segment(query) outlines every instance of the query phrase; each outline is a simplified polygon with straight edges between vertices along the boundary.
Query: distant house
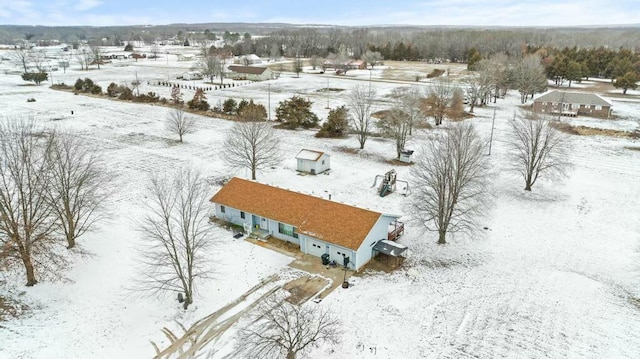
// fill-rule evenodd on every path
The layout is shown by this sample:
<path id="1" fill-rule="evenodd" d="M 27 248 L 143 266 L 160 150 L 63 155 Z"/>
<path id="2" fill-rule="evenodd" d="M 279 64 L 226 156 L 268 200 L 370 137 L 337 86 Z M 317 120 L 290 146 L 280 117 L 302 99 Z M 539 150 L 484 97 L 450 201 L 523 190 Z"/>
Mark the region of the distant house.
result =
<path id="1" fill-rule="evenodd" d="M 580 115 L 604 118 L 610 118 L 612 111 L 612 104 L 598 95 L 593 93 L 571 92 L 566 92 L 554 90 L 544 94 L 534 99 L 533 106 L 533 112 L 545 113 L 553 115 L 570 116 L 574 117 Z"/>
<path id="2" fill-rule="evenodd" d="M 262 64 L 263 60 L 258 56 L 254 54 L 248 54 L 250 55 L 246 55 L 240 56 L 234 59 L 234 63 L 247 66 L 250 65 Z"/>
<path id="3" fill-rule="evenodd" d="M 321 173 L 330 169 L 330 156 L 323 152 L 315 151 L 306 149 L 302 149 L 296 157 L 297 161 L 297 171 L 304 172 L 312 174 L 317 174 Z"/>
<path id="4" fill-rule="evenodd" d="M 178 61 L 191 61 L 195 60 L 195 55 L 191 54 L 178 54 L 177 57 L 178 57 Z"/>
<path id="5" fill-rule="evenodd" d="M 202 80 L 203 78 L 202 74 L 201 74 L 198 72 L 184 72 L 180 77 L 181 79 L 186 80 Z"/>
<path id="6" fill-rule="evenodd" d="M 142 59 L 146 58 L 146 54 L 133 53 L 128 55 L 128 58 L 133 59 Z"/>
<path id="7" fill-rule="evenodd" d="M 354 61 L 350 61 L 348 65 L 350 69 L 366 69 L 366 62 L 365 62 L 361 60 L 356 60 Z"/>
<path id="8" fill-rule="evenodd" d="M 219 219 L 249 228 L 253 233 L 268 235 L 298 245 L 303 253 L 314 255 L 326 260 L 333 260 L 342 265 L 348 257 L 348 267 L 357 270 L 378 254 L 383 253 L 398 257 L 407 247 L 397 244 L 390 249 L 388 245 L 381 246 L 380 242 L 394 240 L 401 234 L 397 215 L 385 214 L 344 204 L 337 202 L 239 178 L 233 178 L 209 200 L 215 204 L 215 216 Z"/>
<path id="9" fill-rule="evenodd" d="M 237 65 L 229 65 L 227 69 L 231 72 L 227 75 L 233 79 L 240 80 L 261 81 L 268 80 L 274 78 L 274 74 L 272 70 L 267 67 L 260 67 Z"/>

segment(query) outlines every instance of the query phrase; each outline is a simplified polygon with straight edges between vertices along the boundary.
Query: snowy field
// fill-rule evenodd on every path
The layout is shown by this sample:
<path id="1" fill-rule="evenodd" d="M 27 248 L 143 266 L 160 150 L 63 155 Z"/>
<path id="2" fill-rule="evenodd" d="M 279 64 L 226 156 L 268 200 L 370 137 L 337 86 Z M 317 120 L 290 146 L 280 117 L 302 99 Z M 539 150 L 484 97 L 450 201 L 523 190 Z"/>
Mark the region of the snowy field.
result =
<path id="1" fill-rule="evenodd" d="M 476 238 L 451 238 L 448 245 L 436 246 L 437 237 L 409 224 L 400 242 L 410 247 L 404 267 L 392 274 L 372 273 L 352 278 L 353 287 L 335 291 L 317 305 L 328 307 L 343 323 L 344 335 L 338 348 L 316 348 L 308 358 L 640 358 L 640 150 L 640 140 L 570 136 L 572 168 L 567 179 L 560 183 L 540 182 L 527 194 L 521 179 L 505 172 L 507 123 L 519 101 L 519 94 L 509 93 L 506 99 L 477 110 L 473 121 L 484 136 L 490 137 L 493 110 L 497 111 L 492 151 L 494 207 L 490 208 L 483 235 Z M 3 118 L 32 116 L 45 126 L 70 128 L 99 147 L 118 176 L 114 180 L 115 194 L 108 203 L 115 215 L 79 242 L 93 256 L 78 258 L 66 274 L 67 281 L 42 282 L 31 288 L 21 287 L 24 280 L 20 272 L 6 274 L 0 290 L 25 302 L 31 309 L 26 316 L 0 323 L 0 358 L 151 358 L 154 352 L 149 340 L 164 344 L 161 327 L 175 328 L 174 319 L 187 325 L 225 305 L 273 273 L 296 276 L 287 265 L 292 258 L 234 239 L 225 229 L 214 229 L 216 273 L 212 279 L 202 284 L 192 307 L 185 313 L 175 299 L 141 296 L 130 291 L 137 271 L 133 249 L 141 238 L 132 222 L 141 215 L 147 176 L 154 171 L 166 171 L 189 163 L 213 179 L 235 175 L 247 178 L 248 172 L 231 173 L 220 158 L 225 132 L 233 123 L 220 119 L 197 117 L 197 132 L 186 136 L 182 145 L 163 127 L 168 110 L 161 106 L 134 104 L 52 90 L 46 85 L 30 86 L 17 75 L 4 74 L 12 65 L 0 62 L 0 106 Z M 371 138 L 362 152 L 343 151 L 357 148 L 356 138 L 335 140 L 314 138 L 314 131 L 282 131 L 286 159 L 275 170 L 257 175 L 260 181 L 384 212 L 409 215 L 406 208 L 407 198 L 395 193 L 381 199 L 371 187 L 375 176 L 395 168 L 400 180 L 410 180 L 408 166 L 394 166 L 387 161 L 395 157 L 395 145 L 391 140 Z M 251 99 L 271 108 L 272 117 L 278 102 L 299 93 L 314 102 L 314 111 L 323 120 L 331 108 L 344 104 L 345 93 L 357 84 L 371 86 L 382 100 L 395 87 L 415 84 L 380 81 L 378 69 L 349 72 L 347 77 L 283 74 L 281 79 L 207 92 L 208 101 L 213 106 L 229 97 Z M 53 81 L 72 85 L 77 78 L 90 77 L 105 89 L 109 82 L 132 82 L 136 75 L 143 83 L 139 92 L 153 91 L 168 98 L 170 89 L 146 83 L 171 78 L 193 66 L 164 58 L 107 64 L 101 70 L 53 72 Z M 582 124 L 630 131 L 640 129 L 640 102 L 607 97 L 620 118 L 606 121 L 582 118 L 570 120 Z M 333 157 L 330 175 L 300 176 L 295 173 L 295 155 L 303 148 L 326 151 Z M 215 349 L 214 359 L 223 357 L 234 344 L 234 326 Z M 421 142 L 429 140 L 429 132 L 420 129 L 406 147 L 418 150 Z M 346 90 L 338 93 L 317 91 L 327 87 Z M 220 188 L 212 184 L 211 195 Z"/>

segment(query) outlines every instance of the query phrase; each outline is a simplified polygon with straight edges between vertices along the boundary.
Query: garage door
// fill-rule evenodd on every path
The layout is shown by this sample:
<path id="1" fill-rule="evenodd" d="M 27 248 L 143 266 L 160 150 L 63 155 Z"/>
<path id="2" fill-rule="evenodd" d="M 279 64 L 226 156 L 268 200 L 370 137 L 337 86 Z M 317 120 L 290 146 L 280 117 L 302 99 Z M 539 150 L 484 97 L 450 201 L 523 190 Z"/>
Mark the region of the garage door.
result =
<path id="1" fill-rule="evenodd" d="M 313 255 L 320 257 L 322 254 L 326 253 L 326 244 L 319 242 L 311 240 L 308 240 L 307 245 L 307 253 Z"/>
<path id="2" fill-rule="evenodd" d="M 330 259 L 335 261 L 340 265 L 341 265 L 345 262 L 343 262 L 344 257 L 351 257 L 349 261 L 353 262 L 355 258 L 352 257 L 352 252 L 341 248 L 332 246 L 330 252 Z"/>

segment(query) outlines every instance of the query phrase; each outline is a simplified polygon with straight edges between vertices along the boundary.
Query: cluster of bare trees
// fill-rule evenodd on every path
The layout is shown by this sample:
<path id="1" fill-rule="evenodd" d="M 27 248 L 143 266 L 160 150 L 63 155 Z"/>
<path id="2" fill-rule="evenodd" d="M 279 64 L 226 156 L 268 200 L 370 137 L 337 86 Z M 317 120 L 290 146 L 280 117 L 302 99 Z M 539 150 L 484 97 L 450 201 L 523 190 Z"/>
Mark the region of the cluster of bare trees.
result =
<path id="1" fill-rule="evenodd" d="M 412 169 L 412 173 L 414 193 L 410 205 L 415 220 L 427 230 L 438 232 L 438 244 L 444 244 L 448 233 L 459 233 L 472 234 L 479 228 L 478 220 L 484 217 L 491 202 L 490 187 L 490 175 L 488 158 L 485 154 L 485 143 L 470 123 L 460 123 L 448 128 L 441 136 L 424 144 L 421 148 L 421 155 Z M 552 126 L 550 119 L 529 113 L 513 117 L 508 135 L 508 169 L 520 175 L 525 182 L 525 190 L 530 191 L 538 179 L 543 176 L 550 180 L 556 179 L 564 175 L 569 165 L 567 158 L 568 140 Z"/>
<path id="2" fill-rule="evenodd" d="M 78 238 L 91 229 L 104 211 L 104 200 L 107 196 L 106 185 L 109 179 L 99 158 L 91 148 L 72 133 L 52 130 L 47 131 L 31 119 L 6 119 L 0 126 L 0 219 L 0 259 L 10 264 L 22 263 L 27 279 L 26 286 L 36 285 L 38 276 L 53 274 L 64 264 L 64 257 L 57 249 L 65 245 L 69 248 L 75 247 Z"/>
<path id="3" fill-rule="evenodd" d="M 139 257 L 142 265 L 138 290 L 156 293 L 179 293 L 182 297 L 184 310 L 193 303 L 197 280 L 210 276 L 211 272 L 210 254 L 206 251 L 213 244 L 208 233 L 211 227 L 208 223 L 208 204 L 209 189 L 200 173 L 185 166 L 171 175 L 152 175 L 147 191 L 148 195 L 147 212 L 138 227 L 143 237 L 144 243 L 141 248 Z"/>

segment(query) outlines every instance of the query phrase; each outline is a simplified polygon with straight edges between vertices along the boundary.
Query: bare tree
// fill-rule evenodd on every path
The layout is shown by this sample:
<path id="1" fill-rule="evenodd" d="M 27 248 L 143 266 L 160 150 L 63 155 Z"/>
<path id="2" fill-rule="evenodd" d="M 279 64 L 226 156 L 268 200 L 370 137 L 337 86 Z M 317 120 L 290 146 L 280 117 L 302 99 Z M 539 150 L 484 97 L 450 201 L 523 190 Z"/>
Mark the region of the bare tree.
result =
<path id="1" fill-rule="evenodd" d="M 199 61 L 197 67 L 202 73 L 205 76 L 209 78 L 212 84 L 214 77 L 219 75 L 222 76 L 223 64 L 221 60 L 218 56 L 208 55 Z"/>
<path id="2" fill-rule="evenodd" d="M 512 86 L 520 92 L 521 98 L 521 103 L 525 103 L 529 95 L 533 95 L 537 92 L 543 92 L 547 86 L 547 80 L 544 68 L 538 55 L 528 55 L 516 64 L 512 70 L 511 78 Z"/>
<path id="3" fill-rule="evenodd" d="M 22 120 L 6 119 L 0 123 L 0 205 L 0 250 L 4 254 L 0 256 L 12 264 L 20 261 L 24 267 L 27 279 L 26 286 L 32 286 L 37 283 L 36 272 L 41 274 L 52 273 L 57 269 L 49 266 L 51 264 L 61 264 L 63 259 L 54 253 L 59 241 L 54 238 L 54 218 L 51 207 L 48 203 L 49 169 L 45 154 L 47 150 L 47 134 L 31 120 Z"/>
<path id="4" fill-rule="evenodd" d="M 407 116 L 407 118 L 409 125 L 409 130 L 408 135 L 412 135 L 412 132 L 417 122 L 421 120 L 423 116 L 421 109 L 421 105 L 423 101 L 423 98 L 420 91 L 415 87 L 410 87 L 406 88 L 397 88 L 392 91 L 392 97 L 400 101 L 397 104 Z"/>
<path id="5" fill-rule="evenodd" d="M 193 133 L 195 130 L 195 121 L 193 117 L 186 116 L 185 112 L 181 107 L 177 107 L 170 110 L 167 117 L 167 129 L 171 132 L 177 134 L 179 137 L 179 142 L 183 142 L 183 136 L 187 134 Z"/>
<path id="6" fill-rule="evenodd" d="M 473 232 L 477 227 L 476 222 L 480 216 L 486 212 L 489 198 L 487 187 L 488 181 L 488 167 L 487 158 L 484 154 L 484 144 L 472 124 L 463 123 L 454 126 L 448 130 L 447 134 L 440 138 L 426 143 L 420 151 L 421 156 L 412 170 L 413 187 L 417 189 L 410 206 L 417 222 L 424 226 L 425 230 L 438 232 L 438 244 L 446 244 L 446 234 L 455 232 L 468 233 Z"/>
<path id="7" fill-rule="evenodd" d="M 566 160 L 567 141 L 558 130 L 552 127 L 549 119 L 534 113 L 529 113 L 523 116 L 514 116 L 511 122 L 511 132 L 509 144 L 511 157 L 511 168 L 521 174 L 525 182 L 525 190 L 529 191 L 542 173 L 552 178 L 563 176 L 569 164 Z"/>
<path id="8" fill-rule="evenodd" d="M 236 349 L 237 353 L 243 357 L 252 358 L 279 358 L 294 359 L 299 355 L 304 355 L 312 348 L 324 343 L 335 345 L 340 341 L 341 334 L 339 321 L 331 316 L 327 308 L 311 307 L 311 304 L 304 304 L 297 306 L 282 299 L 282 296 L 272 295 L 259 305 L 250 325 L 241 330 Z"/>
<path id="9" fill-rule="evenodd" d="M 396 143 L 396 149 L 397 159 L 399 159 L 402 151 L 404 150 L 408 137 L 411 133 L 411 129 L 419 117 L 420 109 L 420 101 L 418 89 L 413 88 L 397 88 L 392 91 L 391 96 L 393 100 L 393 106 L 386 117 L 378 121 L 378 126 L 389 136 L 395 139 Z"/>
<path id="10" fill-rule="evenodd" d="M 47 65 L 46 67 L 47 62 L 46 57 L 44 51 L 40 50 L 35 50 L 31 52 L 31 54 L 30 59 L 37 72 L 42 73 L 47 72 Z"/>
<path id="11" fill-rule="evenodd" d="M 100 65 L 102 61 L 102 50 L 100 46 L 98 45 L 90 45 L 89 50 L 90 50 L 91 58 L 97 64 L 97 68 L 100 69 Z"/>
<path id="12" fill-rule="evenodd" d="M 58 65 L 63 68 L 63 72 L 66 73 L 66 69 L 69 68 L 70 64 L 70 54 L 69 52 L 61 51 L 58 55 L 59 60 Z"/>
<path id="13" fill-rule="evenodd" d="M 466 97 L 469 103 L 469 112 L 473 113 L 476 105 L 485 105 L 492 92 L 494 83 L 493 78 L 488 70 L 484 70 L 484 66 L 489 66 L 486 61 L 481 60 L 476 66 L 477 70 L 472 72 L 464 81 Z"/>
<path id="14" fill-rule="evenodd" d="M 87 50 L 88 49 L 84 48 L 82 49 L 78 49 L 76 53 L 76 58 L 81 67 L 82 70 L 89 70 L 89 66 L 91 63 L 93 58 L 92 56 L 92 52 Z"/>
<path id="15" fill-rule="evenodd" d="M 371 67 L 371 70 L 379 61 L 380 63 L 383 59 L 382 55 L 378 52 L 373 52 L 369 50 L 367 50 L 362 56 L 362 60 Z"/>
<path id="16" fill-rule="evenodd" d="M 12 61 L 17 65 L 22 67 L 24 72 L 27 73 L 29 65 L 31 61 L 31 57 L 32 51 L 28 46 L 20 46 L 12 50 L 9 55 Z"/>
<path id="17" fill-rule="evenodd" d="M 373 123 L 371 116 L 374 110 L 374 105 L 373 98 L 375 97 L 375 93 L 361 85 L 358 85 L 353 88 L 348 96 L 347 101 L 350 112 L 350 124 L 356 134 L 361 149 L 363 149 L 370 134 Z"/>
<path id="18" fill-rule="evenodd" d="M 452 100 L 454 99 L 454 95 L 457 88 L 451 84 L 450 80 L 442 78 L 437 78 L 432 86 L 427 90 L 426 97 L 422 104 L 422 110 L 425 115 L 433 117 L 436 125 L 441 125 L 445 117 L 450 117 L 451 114 L 457 115 L 459 108 L 452 112 Z"/>
<path id="19" fill-rule="evenodd" d="M 150 51 L 152 54 L 155 62 L 156 60 L 157 62 L 158 54 L 161 51 L 157 43 L 155 43 L 151 46 Z"/>
<path id="20" fill-rule="evenodd" d="M 265 122 L 245 122 L 234 124 L 227 134 L 224 143 L 223 148 L 225 148 L 224 159 L 229 166 L 236 168 L 248 168 L 251 172 L 251 179 L 256 180 L 256 171 L 261 171 L 275 165 L 279 164 L 282 158 L 282 155 L 279 148 L 280 138 L 272 126 Z"/>
<path id="21" fill-rule="evenodd" d="M 293 72 L 296 73 L 296 77 L 299 77 L 300 74 L 303 70 L 303 60 L 296 52 L 296 54 L 293 61 Z"/>
<path id="22" fill-rule="evenodd" d="M 48 198 L 56 219 L 56 226 L 62 233 L 66 239 L 68 248 L 76 247 L 76 240 L 95 225 L 103 216 L 105 208 L 104 204 L 109 194 L 108 183 L 110 176 L 106 172 L 101 159 L 97 151 L 71 132 L 56 131 L 52 135 L 48 146 L 47 157 L 49 164 L 49 175 Z"/>
<path id="23" fill-rule="evenodd" d="M 140 251 L 143 277 L 139 280 L 140 290 L 156 293 L 171 292 L 183 293 L 185 297 L 183 306 L 185 310 L 193 302 L 197 279 L 208 277 L 210 272 L 209 254 L 208 249 L 211 244 L 211 239 L 208 235 L 209 228 L 208 219 L 208 198 L 209 192 L 205 182 L 199 173 L 189 168 L 183 168 L 170 175 L 156 175 L 152 177 L 148 189 L 147 213 L 139 224 L 138 228 L 142 234 L 145 242 Z"/>
<path id="24" fill-rule="evenodd" d="M 317 67 L 321 65 L 322 61 L 322 59 L 316 55 L 312 55 L 309 60 L 310 66 L 312 66 L 312 70 L 316 70 Z"/>

